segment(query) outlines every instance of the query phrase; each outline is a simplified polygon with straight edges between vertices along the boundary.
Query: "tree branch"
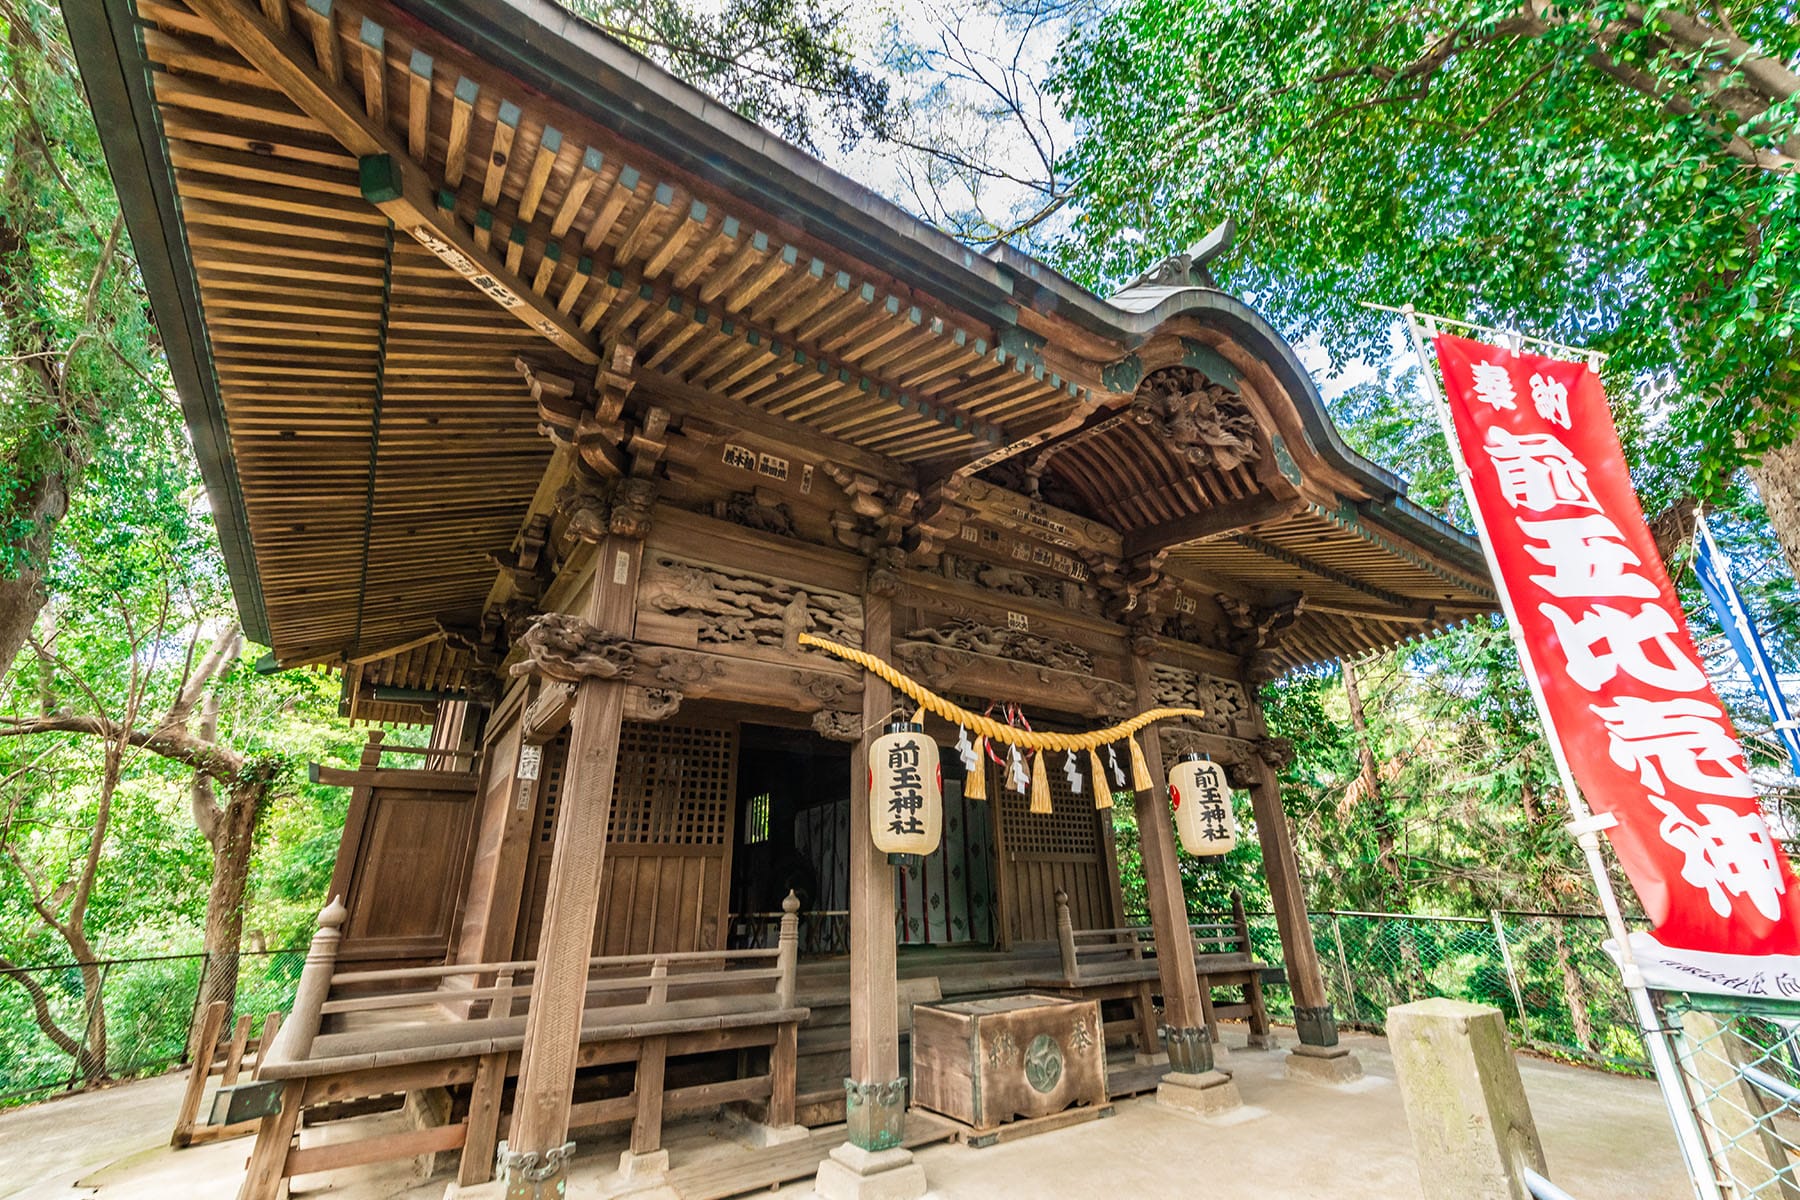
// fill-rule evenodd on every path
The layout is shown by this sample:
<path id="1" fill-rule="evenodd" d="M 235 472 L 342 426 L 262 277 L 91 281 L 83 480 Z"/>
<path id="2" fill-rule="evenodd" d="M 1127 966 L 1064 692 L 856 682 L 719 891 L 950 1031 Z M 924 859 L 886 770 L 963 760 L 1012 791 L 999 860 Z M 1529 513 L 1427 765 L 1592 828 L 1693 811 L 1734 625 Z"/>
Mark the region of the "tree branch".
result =
<path id="1" fill-rule="evenodd" d="M 202 740 L 186 730 L 161 727 L 151 730 L 125 729 L 120 723 L 104 717 L 82 714 L 55 714 L 26 721 L 0 719 L 0 737 L 13 737 L 56 732 L 75 733 L 104 738 L 147 750 L 205 773 L 228 784 L 246 769 L 247 761 L 243 755 L 226 747 Z"/>

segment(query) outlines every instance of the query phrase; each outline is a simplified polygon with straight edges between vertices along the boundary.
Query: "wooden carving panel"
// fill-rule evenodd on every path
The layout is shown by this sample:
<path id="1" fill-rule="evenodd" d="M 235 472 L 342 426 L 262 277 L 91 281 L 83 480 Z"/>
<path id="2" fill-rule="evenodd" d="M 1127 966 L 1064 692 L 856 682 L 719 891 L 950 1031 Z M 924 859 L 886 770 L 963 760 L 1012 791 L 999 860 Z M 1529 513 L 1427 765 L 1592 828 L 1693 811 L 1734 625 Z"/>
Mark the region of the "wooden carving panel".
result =
<path id="1" fill-rule="evenodd" d="M 1207 714 L 1203 719 L 1187 719 L 1186 724 L 1206 732 L 1229 736 L 1238 735 L 1233 723 L 1250 719 L 1250 705 L 1245 689 L 1237 681 L 1159 663 L 1151 666 L 1152 695 L 1157 706 L 1180 707 L 1198 707 Z"/>
<path id="2" fill-rule="evenodd" d="M 640 639 L 671 645 L 718 649 L 790 650 L 799 632 L 811 632 L 858 648 L 862 645 L 863 616 L 860 597 L 824 588 L 810 587 L 751 571 L 700 563 L 659 551 L 646 556 L 639 587 L 640 618 L 638 631 Z"/>

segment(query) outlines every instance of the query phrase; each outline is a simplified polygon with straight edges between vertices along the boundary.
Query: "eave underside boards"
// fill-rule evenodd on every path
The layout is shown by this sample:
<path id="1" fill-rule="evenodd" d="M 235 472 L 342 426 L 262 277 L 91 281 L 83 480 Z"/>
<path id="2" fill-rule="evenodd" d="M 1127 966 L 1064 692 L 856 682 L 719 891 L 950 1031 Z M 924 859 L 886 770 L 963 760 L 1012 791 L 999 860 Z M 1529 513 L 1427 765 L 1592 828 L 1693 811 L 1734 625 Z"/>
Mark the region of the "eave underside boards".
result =
<path id="1" fill-rule="evenodd" d="M 937 459 L 1001 440 L 1004 430 L 1038 426 L 1073 409 L 1085 394 L 1080 384 L 1001 349 L 994 329 L 958 316 L 900 283 L 653 159 L 597 123 L 545 101 L 377 4 L 332 6 L 337 64 L 313 9 L 296 2 L 287 9 L 290 31 L 279 40 L 287 55 L 342 81 L 329 89 L 382 133 L 387 144 L 422 174 L 435 198 L 454 207 L 434 213 L 503 259 L 512 283 L 532 303 L 552 307 L 596 342 L 631 336 L 645 365 L 872 450 L 911 462 Z M 250 68 L 215 43 L 207 49 L 241 72 Z"/>
<path id="2" fill-rule="evenodd" d="M 1275 643 L 1276 656 L 1289 667 L 1388 648 L 1450 627 L 1493 607 L 1493 598 L 1464 581 L 1448 577 L 1388 538 L 1385 545 L 1344 525 L 1319 509 L 1312 509 L 1286 518 L 1176 548 L 1168 555 L 1168 571 L 1199 586 L 1236 584 L 1243 594 L 1277 599 L 1300 594 L 1306 598 L 1301 617 Z"/>
<path id="3" fill-rule="evenodd" d="M 389 234 L 386 220 L 358 195 L 355 163 L 283 96 L 222 68 L 208 79 L 152 31 L 146 38 L 153 60 L 182 63 L 184 73 L 153 73 L 217 375 L 278 653 L 289 657 L 315 646 L 343 647 L 353 637 L 369 457 L 369 435 L 376 393 Z M 260 168 L 253 175 L 219 163 L 231 146 Z"/>
<path id="4" fill-rule="evenodd" d="M 1222 470 L 1214 466 L 1196 468 L 1177 449 L 1128 417 L 1109 418 L 1109 427 L 1095 435 L 1073 439 L 1050 458 L 1046 473 L 1076 493 L 1088 513 L 1103 514 L 1105 522 L 1122 532 L 1151 527 L 1262 495 L 1267 491 L 1245 464 Z"/>
<path id="5" fill-rule="evenodd" d="M 976 455 L 1014 431 L 1061 419 L 1087 402 L 1085 390 L 1035 361 L 1000 350 L 994 329 L 959 317 L 906 288 L 647 158 L 607 130 L 525 93 L 412 26 L 379 28 L 386 10 L 334 5 L 329 30 L 304 2 L 288 5 L 282 51 L 326 79 L 347 108 L 311 116 L 247 61 L 209 21 L 172 0 L 139 0 L 156 96 L 169 144 L 278 654 L 284 662 L 365 654 L 428 633 L 438 616 L 478 613 L 494 578 L 485 554 L 512 542 L 548 453 L 512 361 L 520 353 L 579 377 L 580 365 L 389 223 L 362 194 L 357 158 L 343 147 L 348 118 L 380 132 L 453 208 L 433 214 L 505 261 L 508 282 L 531 303 L 552 306 L 598 345 L 615 338 L 636 342 L 641 368 L 906 463 Z M 368 476 L 379 388 L 379 436 L 372 504 Z M 262 12 L 245 3 L 238 17 L 263 23 Z"/>

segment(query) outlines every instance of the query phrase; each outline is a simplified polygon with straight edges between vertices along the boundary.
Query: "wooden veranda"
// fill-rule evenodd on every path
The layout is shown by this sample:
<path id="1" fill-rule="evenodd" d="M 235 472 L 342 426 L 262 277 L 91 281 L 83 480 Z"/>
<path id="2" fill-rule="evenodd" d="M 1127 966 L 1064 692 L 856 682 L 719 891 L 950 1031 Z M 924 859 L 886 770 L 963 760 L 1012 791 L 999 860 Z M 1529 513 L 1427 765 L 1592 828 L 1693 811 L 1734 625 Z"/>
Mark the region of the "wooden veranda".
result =
<path id="1" fill-rule="evenodd" d="M 1103 1004 L 1120 1090 L 1207 1085 L 1213 997 L 1261 1025 L 1262 965 L 1237 927 L 1189 929 L 1161 773 L 1165 755 L 1206 752 L 1251 796 L 1299 1029 L 1293 1069 L 1349 1073 L 1319 974 L 1256 687 L 1283 670 L 1426 636 L 1494 606 L 1474 543 L 1406 500 L 1403 481 L 1345 448 L 1292 349 L 1186 255 L 1103 300 L 1011 247 L 964 248 L 686 87 L 547 0 L 70 0 L 65 12 L 209 488 L 244 626 L 283 665 L 341 669 L 347 718 L 432 724 L 432 754 L 402 761 L 376 739 L 358 767 L 320 769 L 354 793 L 336 876 L 301 996 L 261 1071 L 285 1093 L 259 1134 L 243 1196 L 261 1200 L 317 1164 L 459 1148 L 465 1185 L 499 1174 L 508 1195 L 553 1195 L 581 1124 L 629 1122 L 631 1173 L 659 1172 L 664 1114 L 732 1104 L 783 1138 L 801 1126 L 846 1121 L 850 1148 L 820 1167 L 820 1190 L 843 1196 L 908 1165 L 903 1040 L 912 1001 L 1024 989 L 1086 995 Z M 891 868 L 867 838 L 866 734 L 895 708 L 888 686 L 797 644 L 807 631 L 874 653 L 945 694 L 1021 705 L 1044 728 L 1085 729 L 1160 704 L 1206 712 L 1144 733 L 1154 786 L 1134 793 L 1150 924 L 1130 929 L 1106 810 L 1059 778 L 1051 812 L 1034 814 L 997 773 L 983 802 L 952 794 L 954 825 L 931 859 Z M 417 1131 L 356 1149 L 295 1142 L 301 1111 L 397 1091 L 430 1116 Z"/>

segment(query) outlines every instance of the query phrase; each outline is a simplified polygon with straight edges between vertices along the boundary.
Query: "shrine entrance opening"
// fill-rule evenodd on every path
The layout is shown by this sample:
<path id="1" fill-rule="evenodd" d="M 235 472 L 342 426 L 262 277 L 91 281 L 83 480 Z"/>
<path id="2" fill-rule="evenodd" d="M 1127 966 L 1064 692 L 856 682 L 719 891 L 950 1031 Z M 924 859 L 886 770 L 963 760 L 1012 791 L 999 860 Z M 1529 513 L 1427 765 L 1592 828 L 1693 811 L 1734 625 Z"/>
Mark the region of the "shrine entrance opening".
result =
<path id="1" fill-rule="evenodd" d="M 731 883 L 732 946 L 743 948 L 774 945 L 783 899 L 791 889 L 801 902 L 803 954 L 846 953 L 850 879 L 849 866 L 851 746 L 806 731 L 745 723 L 742 727 L 736 800 L 738 836 Z"/>

